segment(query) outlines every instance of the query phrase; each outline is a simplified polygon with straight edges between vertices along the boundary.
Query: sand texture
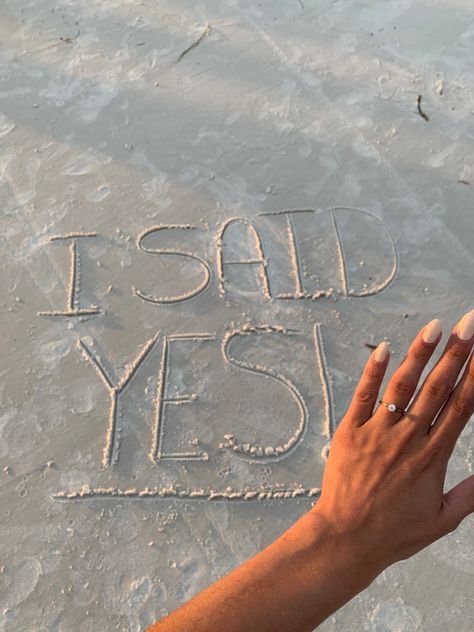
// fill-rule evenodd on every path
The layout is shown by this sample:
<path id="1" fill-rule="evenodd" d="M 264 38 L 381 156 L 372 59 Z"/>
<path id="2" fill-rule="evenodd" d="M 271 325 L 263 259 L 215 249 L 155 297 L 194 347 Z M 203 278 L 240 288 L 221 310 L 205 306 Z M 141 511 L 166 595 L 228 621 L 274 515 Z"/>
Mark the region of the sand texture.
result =
<path id="1" fill-rule="evenodd" d="M 474 9 L 471 0 L 400 0 L 389 2 L 334 0 L 205 0 L 0 0 L 0 212 L 1 216 L 0 499 L 0 632 L 140 631 L 272 541 L 317 501 L 327 450 L 373 344 L 390 340 L 394 367 L 421 326 L 438 316 L 448 330 L 463 312 L 473 308 L 474 235 Z M 474 523 L 471 517 L 453 534 L 412 559 L 387 570 L 367 590 L 321 626 L 322 631 L 404 632 L 471 631 L 474 617 Z M 473 423 L 462 434 L 448 469 L 449 486 L 473 472 Z"/>

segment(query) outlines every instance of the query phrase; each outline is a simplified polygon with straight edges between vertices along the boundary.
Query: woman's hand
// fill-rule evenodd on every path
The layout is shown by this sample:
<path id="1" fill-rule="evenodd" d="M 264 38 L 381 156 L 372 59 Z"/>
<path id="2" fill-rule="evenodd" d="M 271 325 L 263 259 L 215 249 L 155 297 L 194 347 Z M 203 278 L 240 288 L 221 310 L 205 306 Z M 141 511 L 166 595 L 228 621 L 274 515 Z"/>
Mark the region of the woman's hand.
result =
<path id="1" fill-rule="evenodd" d="M 349 409 L 335 433 L 324 475 L 321 496 L 315 506 L 269 546 L 149 629 L 158 632 L 276 632 L 309 632 L 369 584 L 387 566 L 411 555 L 456 527 L 462 519 L 474 510 L 474 475 L 468 478 L 446 494 L 443 490 L 448 460 L 461 432 L 474 410 L 474 361 L 471 357 L 458 384 L 457 379 L 474 345 L 474 311 L 464 316 L 451 335 L 442 356 L 413 399 L 421 375 L 441 336 L 440 321 L 432 321 L 419 334 L 390 381 L 382 400 L 407 412 L 392 412 L 382 405 L 373 413 L 388 363 L 388 346 L 383 342 L 370 357 Z"/>
<path id="2" fill-rule="evenodd" d="M 349 543 L 350 553 L 364 560 L 363 565 L 368 581 L 393 562 L 407 558 L 434 541 L 455 529 L 463 519 L 474 510 L 474 476 L 470 476 L 449 492 L 444 494 L 444 484 L 448 462 L 458 438 L 474 410 L 474 361 L 472 355 L 457 385 L 456 380 L 469 357 L 474 342 L 474 310 L 465 315 L 453 330 L 442 355 L 417 392 L 418 382 L 441 337 L 441 327 L 438 320 L 432 321 L 421 330 L 390 380 L 382 398 L 384 402 L 406 410 L 406 414 L 391 411 L 382 404 L 373 412 L 379 398 L 379 391 L 389 361 L 388 344 L 383 343 L 372 353 L 348 410 L 335 433 L 323 479 L 321 497 L 312 510 L 329 528 L 338 541 Z"/>

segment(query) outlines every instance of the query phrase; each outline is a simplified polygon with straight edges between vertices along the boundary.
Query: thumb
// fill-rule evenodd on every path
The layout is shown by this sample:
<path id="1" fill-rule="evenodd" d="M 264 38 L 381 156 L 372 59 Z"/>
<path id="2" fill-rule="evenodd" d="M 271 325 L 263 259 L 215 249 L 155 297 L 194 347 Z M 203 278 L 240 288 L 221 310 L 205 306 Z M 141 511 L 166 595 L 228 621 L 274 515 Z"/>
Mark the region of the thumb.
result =
<path id="1" fill-rule="evenodd" d="M 442 522 L 447 532 L 453 531 L 465 517 L 474 512 L 474 474 L 461 482 L 450 490 L 450 491 L 443 495 L 443 505 L 441 515 Z"/>

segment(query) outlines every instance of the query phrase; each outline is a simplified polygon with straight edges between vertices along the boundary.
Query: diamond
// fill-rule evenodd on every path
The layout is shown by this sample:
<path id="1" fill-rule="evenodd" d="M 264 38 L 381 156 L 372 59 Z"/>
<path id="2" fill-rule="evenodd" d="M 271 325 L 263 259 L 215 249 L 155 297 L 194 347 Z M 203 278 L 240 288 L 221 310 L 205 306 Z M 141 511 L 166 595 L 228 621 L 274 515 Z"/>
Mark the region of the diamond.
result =
<path id="1" fill-rule="evenodd" d="M 396 411 L 396 407 L 395 404 L 389 404 L 388 406 L 388 410 L 391 412 L 395 412 Z"/>

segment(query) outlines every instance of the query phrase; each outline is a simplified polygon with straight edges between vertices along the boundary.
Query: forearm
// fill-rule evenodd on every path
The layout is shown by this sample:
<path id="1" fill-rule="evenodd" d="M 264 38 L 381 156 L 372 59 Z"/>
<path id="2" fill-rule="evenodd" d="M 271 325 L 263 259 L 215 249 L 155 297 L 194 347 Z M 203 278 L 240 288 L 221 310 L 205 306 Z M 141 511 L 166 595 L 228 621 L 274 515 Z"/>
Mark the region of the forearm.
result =
<path id="1" fill-rule="evenodd" d="M 309 512 L 268 547 L 223 578 L 206 589 L 168 617 L 149 628 L 148 632 L 270 632 L 309 632 L 369 584 L 378 573 L 368 568 L 350 543 L 337 541 L 315 512 Z"/>
<path id="2" fill-rule="evenodd" d="M 388 565 L 411 556 L 440 537 L 454 530 L 465 517 L 474 511 L 474 476 L 469 477 L 444 494 L 444 483 L 448 461 L 460 434 L 474 411 L 474 310 L 465 315 L 452 332 L 441 357 L 416 393 L 418 382 L 441 336 L 440 323 L 435 319 L 420 331 L 388 385 L 381 401 L 384 405 L 374 410 L 389 359 L 388 345 L 382 342 L 370 357 L 349 408 L 334 434 L 322 484 L 322 493 L 315 507 L 263 551 L 205 590 L 165 619 L 149 628 L 150 632 L 310 632 L 335 611 L 366 587 Z M 462 377 L 457 380 L 467 360 Z"/>

